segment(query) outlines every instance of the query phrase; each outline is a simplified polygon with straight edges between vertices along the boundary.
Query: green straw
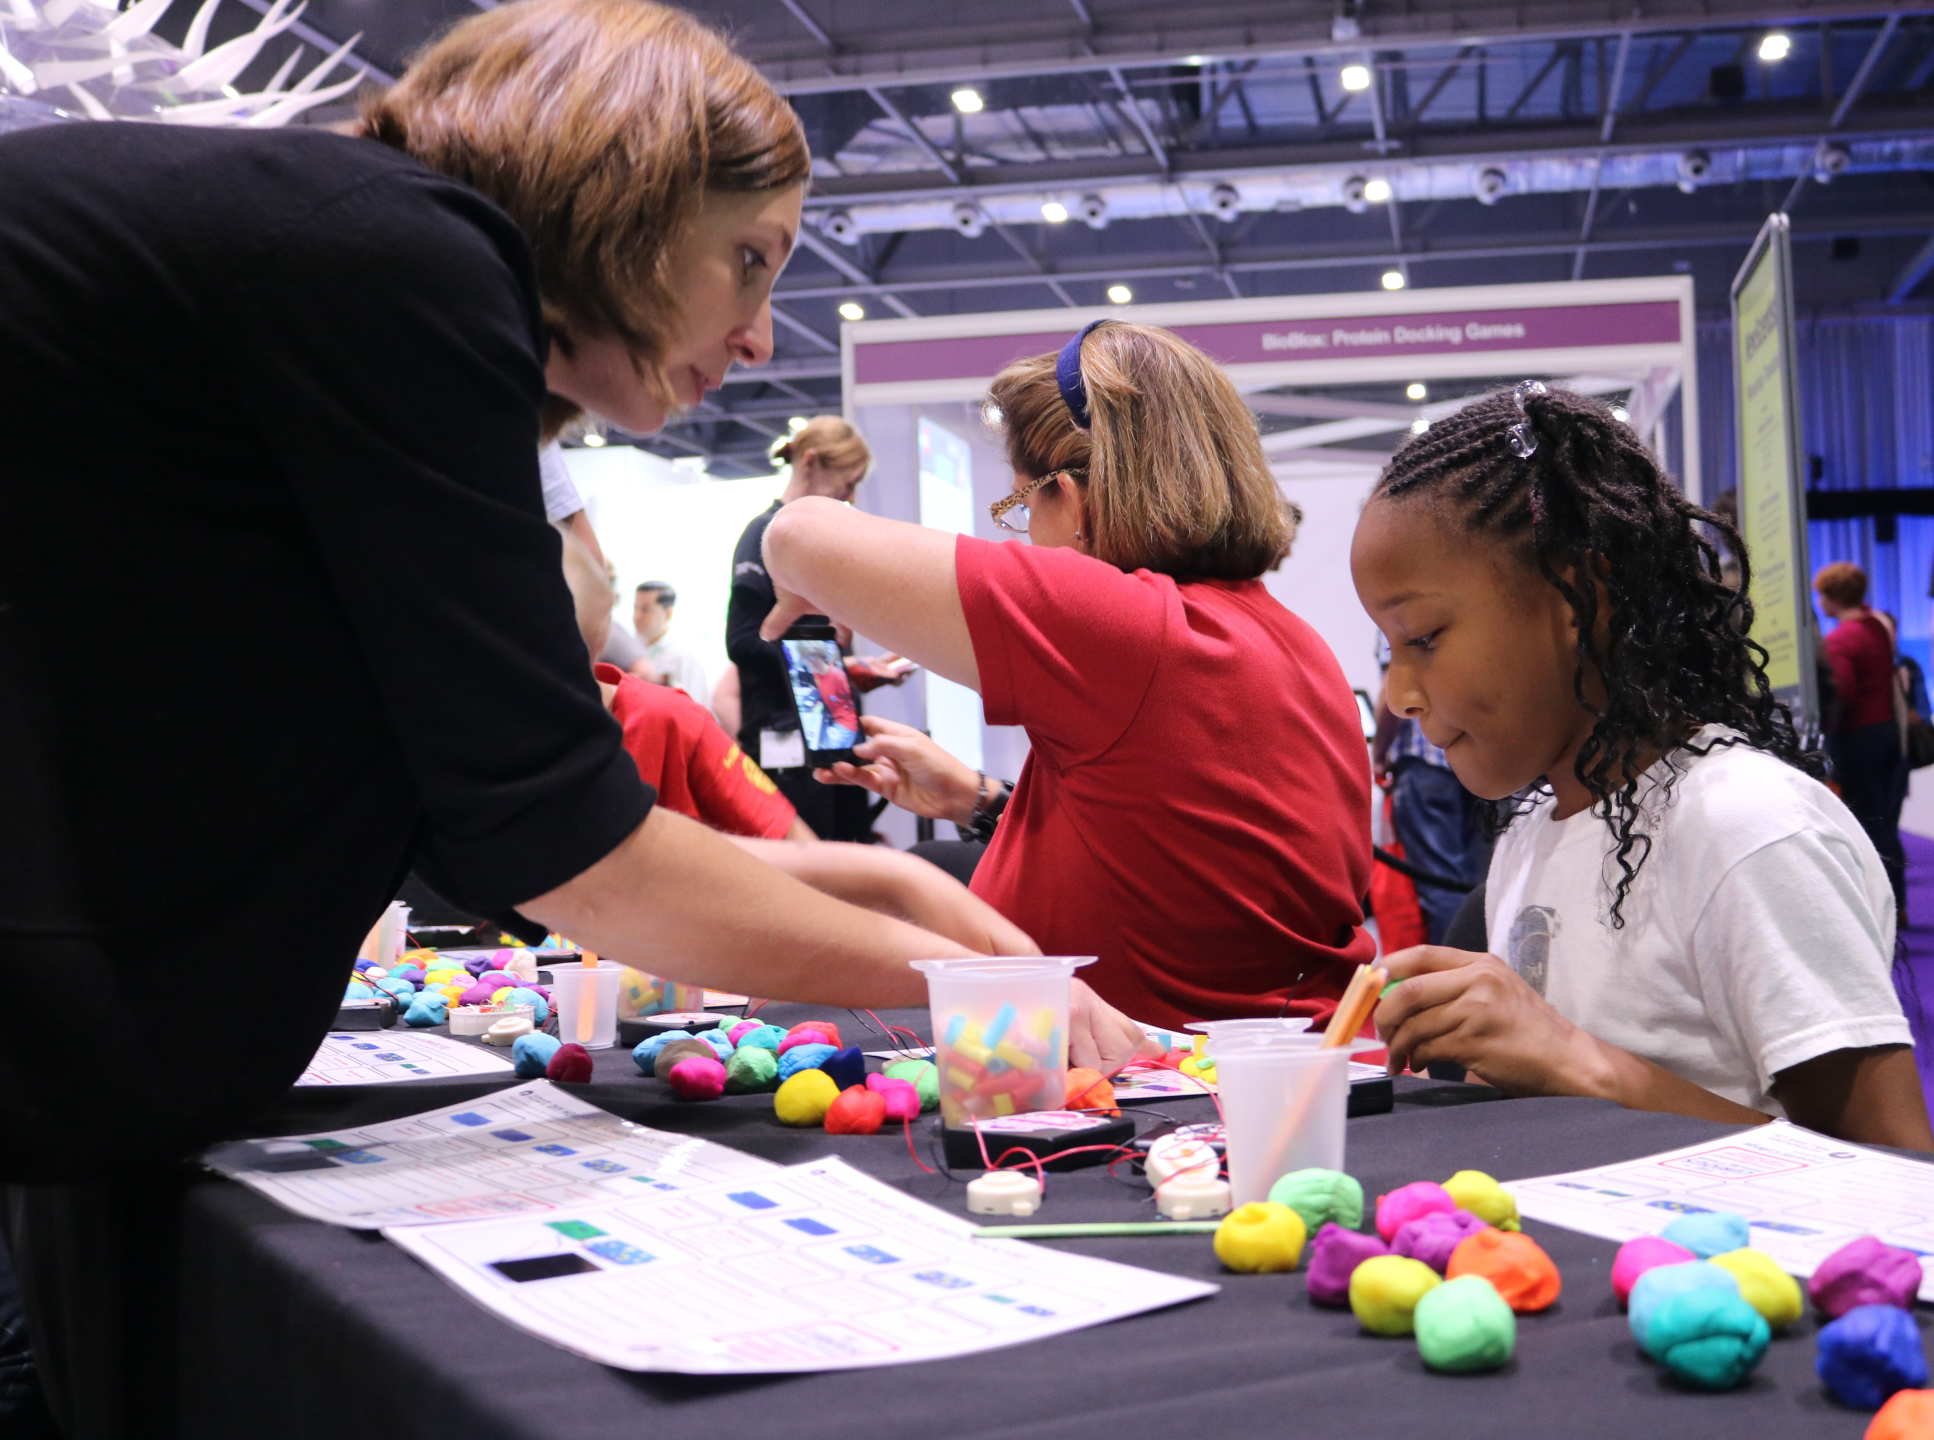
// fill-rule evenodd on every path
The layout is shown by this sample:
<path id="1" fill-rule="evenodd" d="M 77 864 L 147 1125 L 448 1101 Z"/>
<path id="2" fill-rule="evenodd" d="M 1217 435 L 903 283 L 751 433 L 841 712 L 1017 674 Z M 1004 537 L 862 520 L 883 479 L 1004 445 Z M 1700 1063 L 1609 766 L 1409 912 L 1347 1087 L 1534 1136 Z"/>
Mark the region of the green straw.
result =
<path id="1" fill-rule="evenodd" d="M 1214 1233 L 1220 1222 L 1158 1221 L 1152 1222 L 1079 1223 L 999 1226 L 981 1227 L 972 1232 L 974 1238 L 1020 1239 L 1132 1236 L 1187 1233 Z"/>

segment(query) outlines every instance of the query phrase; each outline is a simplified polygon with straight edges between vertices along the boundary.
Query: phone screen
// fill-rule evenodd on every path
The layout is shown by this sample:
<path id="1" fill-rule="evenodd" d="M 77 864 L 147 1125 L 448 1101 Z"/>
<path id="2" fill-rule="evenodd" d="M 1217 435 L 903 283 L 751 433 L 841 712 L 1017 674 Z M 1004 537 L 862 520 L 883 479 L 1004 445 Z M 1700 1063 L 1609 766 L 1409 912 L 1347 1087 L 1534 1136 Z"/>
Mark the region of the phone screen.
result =
<path id="1" fill-rule="evenodd" d="M 786 660 L 789 682 L 808 752 L 846 751 L 865 738 L 859 724 L 858 708 L 837 642 L 832 639 L 785 639 L 781 642 Z"/>

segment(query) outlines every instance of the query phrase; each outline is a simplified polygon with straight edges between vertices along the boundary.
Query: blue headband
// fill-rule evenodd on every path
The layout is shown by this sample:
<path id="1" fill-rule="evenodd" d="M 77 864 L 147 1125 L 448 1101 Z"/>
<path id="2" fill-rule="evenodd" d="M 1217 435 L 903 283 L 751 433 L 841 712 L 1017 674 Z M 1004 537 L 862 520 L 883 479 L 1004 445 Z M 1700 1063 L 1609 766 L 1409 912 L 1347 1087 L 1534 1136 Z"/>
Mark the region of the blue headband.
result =
<path id="1" fill-rule="evenodd" d="M 1076 426 L 1085 431 L 1091 428 L 1086 389 L 1081 370 L 1080 355 L 1082 343 L 1089 334 L 1107 321 L 1096 320 L 1085 327 L 1068 341 L 1059 352 L 1056 364 L 1056 378 L 1060 393 Z"/>

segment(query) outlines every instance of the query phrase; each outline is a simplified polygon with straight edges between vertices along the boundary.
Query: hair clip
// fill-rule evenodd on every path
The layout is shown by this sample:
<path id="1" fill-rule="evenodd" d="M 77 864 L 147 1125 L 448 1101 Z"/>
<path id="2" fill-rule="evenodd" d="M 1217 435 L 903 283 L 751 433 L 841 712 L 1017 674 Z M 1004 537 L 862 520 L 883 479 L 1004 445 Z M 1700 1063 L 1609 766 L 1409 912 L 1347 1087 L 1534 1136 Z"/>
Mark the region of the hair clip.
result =
<path id="1" fill-rule="evenodd" d="M 1527 408 L 1528 398 L 1548 394 L 1548 387 L 1539 380 L 1526 380 L 1513 387 L 1512 395 L 1521 416 L 1520 421 L 1509 427 L 1507 433 L 1508 444 L 1516 458 L 1527 459 L 1534 455 L 1539 445 Z"/>
<path id="2" fill-rule="evenodd" d="M 1091 322 L 1068 341 L 1059 352 L 1056 365 L 1056 377 L 1061 396 L 1074 424 L 1085 432 L 1091 428 L 1085 383 L 1081 370 L 1081 344 L 1089 334 L 1107 321 L 1103 319 Z"/>

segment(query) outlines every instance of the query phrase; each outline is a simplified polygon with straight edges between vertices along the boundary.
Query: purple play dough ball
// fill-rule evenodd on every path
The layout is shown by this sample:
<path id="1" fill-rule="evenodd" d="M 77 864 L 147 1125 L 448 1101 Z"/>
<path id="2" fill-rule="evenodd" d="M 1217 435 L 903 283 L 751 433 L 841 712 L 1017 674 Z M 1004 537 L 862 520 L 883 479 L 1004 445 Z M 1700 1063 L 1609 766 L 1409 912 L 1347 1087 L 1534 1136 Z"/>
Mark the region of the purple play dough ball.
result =
<path id="1" fill-rule="evenodd" d="M 1391 1248 L 1393 1254 L 1420 1260 L 1441 1275 L 1446 1271 L 1452 1253 L 1460 1243 L 1472 1233 L 1487 1228 L 1483 1220 L 1467 1211 L 1459 1209 L 1449 1212 L 1432 1212 L 1409 1222 L 1397 1232 Z"/>
<path id="2" fill-rule="evenodd" d="M 1807 1286 L 1812 1303 L 1828 1318 L 1838 1318 L 1858 1306 L 1880 1304 L 1911 1310 L 1922 1278 L 1921 1262 L 1913 1252 L 1887 1245 L 1871 1235 L 1850 1242 L 1826 1258 L 1815 1271 Z"/>
<path id="3" fill-rule="evenodd" d="M 1306 1291 L 1315 1304 L 1340 1308 L 1348 1306 L 1349 1279 L 1359 1264 L 1373 1257 L 1388 1255 L 1390 1251 L 1377 1236 L 1347 1229 L 1333 1222 L 1327 1222 L 1319 1229 L 1311 1247 L 1307 1270 Z"/>
<path id="4" fill-rule="evenodd" d="M 499 986 L 480 982 L 468 988 L 462 995 L 459 1003 L 465 1005 L 480 1005 L 489 1003 Z"/>
<path id="5" fill-rule="evenodd" d="M 465 970 L 474 977 L 497 968 L 493 957 L 486 956 L 468 957 L 463 963 Z"/>

